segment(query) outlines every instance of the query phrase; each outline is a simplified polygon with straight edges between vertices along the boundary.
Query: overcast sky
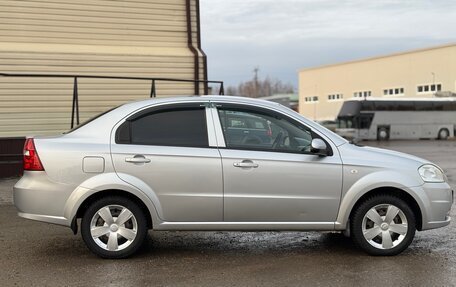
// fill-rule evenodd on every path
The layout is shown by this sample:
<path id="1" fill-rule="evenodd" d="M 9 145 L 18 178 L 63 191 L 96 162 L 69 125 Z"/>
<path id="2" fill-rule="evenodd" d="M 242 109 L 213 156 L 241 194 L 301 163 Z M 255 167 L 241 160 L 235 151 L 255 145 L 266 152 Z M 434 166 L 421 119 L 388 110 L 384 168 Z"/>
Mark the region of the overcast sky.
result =
<path id="1" fill-rule="evenodd" d="M 372 1 L 365 0 L 335 1 L 323 0 L 200 0 L 202 28 L 202 46 L 208 57 L 209 78 L 215 80 L 223 80 L 229 85 L 252 79 L 254 66 L 260 67 L 260 77 L 270 76 L 297 85 L 297 69 L 401 51 L 456 42 L 456 0 L 446 0 Z"/>

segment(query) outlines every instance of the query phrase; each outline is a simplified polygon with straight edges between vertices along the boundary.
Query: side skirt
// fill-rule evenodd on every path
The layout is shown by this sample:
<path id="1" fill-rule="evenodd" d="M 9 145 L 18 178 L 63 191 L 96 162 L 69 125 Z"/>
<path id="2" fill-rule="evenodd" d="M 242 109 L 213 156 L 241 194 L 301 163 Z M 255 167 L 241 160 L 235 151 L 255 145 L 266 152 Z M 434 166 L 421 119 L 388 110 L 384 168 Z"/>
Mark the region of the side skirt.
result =
<path id="1" fill-rule="evenodd" d="M 335 230 L 335 222 L 163 222 L 156 225 L 154 225 L 154 230 L 170 231 L 174 230 L 199 231 L 331 231 Z"/>

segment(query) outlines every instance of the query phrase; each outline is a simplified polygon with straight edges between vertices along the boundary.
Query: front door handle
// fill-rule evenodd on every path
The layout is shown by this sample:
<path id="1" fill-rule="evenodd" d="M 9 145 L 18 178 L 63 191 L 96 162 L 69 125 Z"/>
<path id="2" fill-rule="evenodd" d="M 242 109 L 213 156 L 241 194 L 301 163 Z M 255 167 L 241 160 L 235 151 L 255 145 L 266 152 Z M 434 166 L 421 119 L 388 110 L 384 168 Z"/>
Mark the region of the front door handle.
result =
<path id="1" fill-rule="evenodd" d="M 244 160 L 241 162 L 237 162 L 233 163 L 234 168 L 235 167 L 244 168 L 258 168 L 259 165 L 250 160 Z"/>
<path id="2" fill-rule="evenodd" d="M 141 163 L 147 163 L 151 162 L 151 160 L 146 158 L 142 155 L 136 155 L 132 158 L 126 158 L 125 161 L 126 162 L 138 164 Z"/>

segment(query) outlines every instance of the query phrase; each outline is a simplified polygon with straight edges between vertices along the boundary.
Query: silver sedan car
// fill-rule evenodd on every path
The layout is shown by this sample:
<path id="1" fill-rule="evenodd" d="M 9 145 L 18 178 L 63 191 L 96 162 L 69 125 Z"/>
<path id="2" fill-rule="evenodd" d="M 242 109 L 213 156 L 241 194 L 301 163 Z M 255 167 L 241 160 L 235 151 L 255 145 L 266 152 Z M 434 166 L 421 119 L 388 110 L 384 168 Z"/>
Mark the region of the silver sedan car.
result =
<path id="1" fill-rule="evenodd" d="M 351 236 L 359 247 L 372 255 L 395 255 L 407 248 L 414 238 L 415 232 L 446 226 L 450 223 L 449 213 L 453 200 L 453 193 L 441 168 L 426 160 L 405 154 L 374 148 L 356 146 L 323 127 L 276 103 L 237 97 L 211 96 L 154 99 L 125 104 L 101 115 L 65 134 L 51 137 L 27 138 L 24 150 L 24 175 L 14 187 L 14 202 L 21 217 L 70 227 L 76 235 L 79 224 L 83 240 L 91 251 L 104 258 L 122 258 L 132 255 L 141 247 L 149 230 L 250 231 L 280 230 L 295 231 L 340 231 Z"/>

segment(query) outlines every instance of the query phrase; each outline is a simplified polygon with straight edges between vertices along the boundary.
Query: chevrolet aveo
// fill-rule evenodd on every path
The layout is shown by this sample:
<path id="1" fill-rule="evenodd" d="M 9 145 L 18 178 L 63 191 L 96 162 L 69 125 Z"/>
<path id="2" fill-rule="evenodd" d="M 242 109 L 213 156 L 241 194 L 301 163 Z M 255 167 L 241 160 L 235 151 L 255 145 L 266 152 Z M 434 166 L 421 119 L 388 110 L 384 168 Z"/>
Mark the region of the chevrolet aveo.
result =
<path id="1" fill-rule="evenodd" d="M 105 113 L 69 132 L 59 136 L 27 138 L 24 149 L 24 174 L 14 187 L 14 202 L 21 217 L 70 227 L 76 235 L 79 223 L 83 240 L 91 251 L 104 258 L 122 258 L 132 255 L 141 247 L 149 230 L 195 230 L 206 231 L 225 230 L 248 231 L 282 230 L 293 231 L 341 231 L 350 236 L 360 248 L 372 255 L 395 255 L 407 248 L 412 241 L 416 230 L 425 230 L 447 226 L 450 222 L 449 213 L 453 199 L 453 193 L 442 170 L 434 164 L 411 155 L 374 148 L 356 146 L 321 126 L 276 103 L 244 98 L 217 96 L 154 99 L 126 104 Z"/>

